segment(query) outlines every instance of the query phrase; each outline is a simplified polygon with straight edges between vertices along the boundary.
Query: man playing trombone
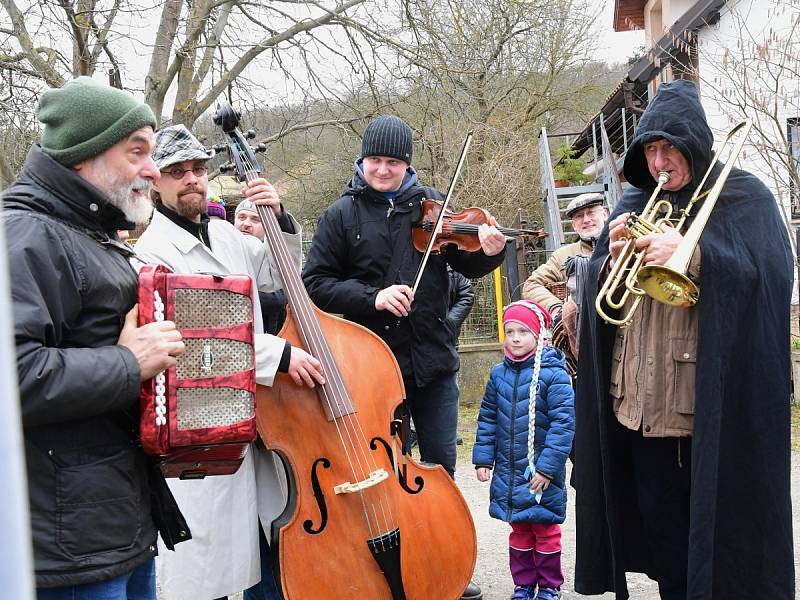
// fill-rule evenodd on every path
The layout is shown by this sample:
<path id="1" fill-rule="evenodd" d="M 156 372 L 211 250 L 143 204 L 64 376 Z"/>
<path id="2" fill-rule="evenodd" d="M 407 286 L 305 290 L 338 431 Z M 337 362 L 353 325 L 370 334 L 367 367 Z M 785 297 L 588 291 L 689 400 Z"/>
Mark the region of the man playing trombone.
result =
<path id="1" fill-rule="evenodd" d="M 579 385 L 577 393 L 575 451 L 577 542 L 575 589 L 584 595 L 615 591 L 618 598 L 628 598 L 625 571 L 644 572 L 658 582 L 661 598 L 794 598 L 789 467 L 789 321 L 793 263 L 786 230 L 771 192 L 752 174 L 723 165 L 712 152 L 713 137 L 693 83 L 679 81 L 662 85 L 641 119 L 624 163 L 624 175 L 633 186 L 625 194 L 601 236 L 590 263 L 582 308 L 580 348 Z M 734 162 L 743 140 L 727 161 Z"/>

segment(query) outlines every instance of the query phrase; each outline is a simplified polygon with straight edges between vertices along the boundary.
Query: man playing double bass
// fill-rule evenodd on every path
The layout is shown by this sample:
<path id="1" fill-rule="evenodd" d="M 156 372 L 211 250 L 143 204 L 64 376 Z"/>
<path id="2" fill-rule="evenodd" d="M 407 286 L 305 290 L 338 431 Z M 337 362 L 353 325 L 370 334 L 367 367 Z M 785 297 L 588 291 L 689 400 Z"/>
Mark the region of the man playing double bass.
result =
<path id="1" fill-rule="evenodd" d="M 705 225 L 688 266 L 688 278 L 699 286 L 699 301 L 690 308 L 675 307 L 644 297 L 627 328 L 606 324 L 595 312 L 595 297 L 610 268 L 618 260 L 630 234 L 627 216 L 643 211 L 662 171 L 669 176 L 663 197 L 673 205 L 673 217 L 686 207 L 710 167 L 704 190 L 709 190 L 721 172 L 722 164 L 712 165 L 712 135 L 693 82 L 663 83 L 641 119 L 623 165 L 626 178 L 633 186 L 622 198 L 591 259 L 582 308 L 575 442 L 577 552 L 575 590 L 584 595 L 615 591 L 617 598 L 628 598 L 625 571 L 645 572 L 658 582 L 661 599 L 705 599 L 794 598 L 794 570 L 790 492 L 789 331 L 792 261 L 786 228 L 772 194 L 755 176 L 733 168 Z M 682 233 L 666 226 L 635 241 L 635 248 L 644 254 L 644 264 L 663 265 L 683 242 Z"/>
<path id="2" fill-rule="evenodd" d="M 270 453 L 252 446 L 236 474 L 191 481 L 170 480 L 170 485 L 193 530 L 194 540 L 179 547 L 179 552 L 158 558 L 158 578 L 165 597 L 174 600 L 214 599 L 249 588 L 245 593 L 245 600 L 264 600 L 276 592 L 256 586 L 261 578 L 266 584 L 271 578 L 270 568 L 258 559 L 270 551 L 258 522 L 267 527 L 282 510 L 284 503 L 282 469 Z M 152 156 L 162 176 L 154 186 L 156 211 L 150 224 L 136 244 L 136 251 L 141 257 L 166 266 L 178 273 L 247 274 L 253 279 L 254 290 L 272 291 L 281 285 L 272 256 L 263 243 L 251 236 L 244 236 L 225 220 L 209 220 L 206 214 L 208 181 L 206 163 L 212 155 L 182 124 L 158 130 Z M 261 308 L 256 296 L 254 304 L 256 382 L 261 385 L 271 385 L 277 371 L 288 373 L 298 385 L 312 386 L 323 381 L 319 362 L 304 351 L 275 336 L 262 333 Z M 251 201 L 269 206 L 276 214 L 293 259 L 300 262 L 300 225 L 283 209 L 275 187 L 259 177 L 248 184 L 243 193 Z"/>
<path id="3" fill-rule="evenodd" d="M 404 381 L 407 405 L 415 424 L 422 461 L 442 465 L 452 477 L 455 471 L 458 406 L 456 375 L 459 365 L 454 329 L 446 322 L 449 283 L 446 265 L 470 278 L 480 277 L 500 265 L 504 257 L 505 236 L 493 226 L 482 225 L 479 232 L 482 249 L 474 254 L 448 247 L 441 255 L 431 255 L 415 295 L 409 285 L 414 280 L 422 255 L 412 245 L 412 226 L 422 218 L 422 199 L 443 199 L 437 190 L 420 185 L 412 165 L 412 130 L 404 121 L 394 116 L 381 116 L 371 122 L 364 131 L 361 157 L 354 165 L 355 172 L 341 197 L 324 211 L 319 220 L 302 277 L 312 300 L 321 310 L 337 313 L 372 330 L 388 344 L 397 359 Z M 462 597 L 472 599 L 482 598 L 481 590 L 472 582 Z"/>

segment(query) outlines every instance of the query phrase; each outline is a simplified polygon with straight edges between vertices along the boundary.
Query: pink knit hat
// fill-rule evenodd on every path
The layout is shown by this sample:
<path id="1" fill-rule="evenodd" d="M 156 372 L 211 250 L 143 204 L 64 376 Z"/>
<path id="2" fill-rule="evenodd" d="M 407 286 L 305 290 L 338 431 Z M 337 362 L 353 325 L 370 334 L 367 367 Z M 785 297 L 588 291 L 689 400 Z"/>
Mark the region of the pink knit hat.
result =
<path id="1" fill-rule="evenodd" d="M 545 328 L 550 326 L 551 318 L 547 310 L 539 304 L 531 301 L 524 300 L 510 304 L 504 309 L 503 320 L 504 325 L 509 322 L 515 322 L 524 326 L 534 333 L 538 338 L 540 331 L 540 322 L 535 311 L 538 309 L 543 318 Z"/>

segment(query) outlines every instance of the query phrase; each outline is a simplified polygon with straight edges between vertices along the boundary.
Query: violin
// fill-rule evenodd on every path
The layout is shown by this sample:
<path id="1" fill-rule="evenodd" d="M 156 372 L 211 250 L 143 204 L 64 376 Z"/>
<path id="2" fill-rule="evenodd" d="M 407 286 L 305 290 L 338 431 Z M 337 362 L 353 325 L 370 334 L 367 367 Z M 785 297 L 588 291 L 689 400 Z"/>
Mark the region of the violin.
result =
<path id="1" fill-rule="evenodd" d="M 441 230 L 434 241 L 431 252 L 440 253 L 445 245 L 456 245 L 459 249 L 469 252 L 475 252 L 481 249 L 478 233 L 480 224 L 496 225 L 496 221 L 488 211 L 479 207 L 470 207 L 457 212 L 446 209 L 442 219 Z M 442 202 L 431 200 L 422 200 L 422 217 L 419 222 L 415 224 L 412 230 L 412 240 L 415 249 L 421 252 L 425 252 L 441 212 Z M 547 233 L 543 229 L 535 230 L 507 228 L 496 226 L 500 232 L 509 237 L 516 237 L 524 235 L 533 236 L 540 238 L 546 237 Z"/>
<path id="2" fill-rule="evenodd" d="M 266 446 L 277 454 L 287 469 L 288 503 L 282 515 L 272 524 L 270 538 L 274 555 L 273 571 L 284 600 L 332 598 L 375 600 L 457 600 L 469 583 L 477 555 L 476 533 L 468 506 L 454 482 L 441 466 L 421 466 L 404 453 L 399 408 L 405 394 L 399 367 L 389 347 L 369 329 L 323 312 L 312 303 L 283 238 L 273 210 L 257 205 L 288 302 L 286 320 L 279 334 L 293 346 L 303 348 L 320 361 L 326 383 L 313 389 L 297 386 L 287 374 L 278 373 L 272 387 L 258 386 L 256 407 L 257 429 Z M 253 152 L 238 129 L 238 113 L 222 102 L 214 120 L 223 127 L 232 161 L 241 180 L 257 178 L 259 168 Z"/>

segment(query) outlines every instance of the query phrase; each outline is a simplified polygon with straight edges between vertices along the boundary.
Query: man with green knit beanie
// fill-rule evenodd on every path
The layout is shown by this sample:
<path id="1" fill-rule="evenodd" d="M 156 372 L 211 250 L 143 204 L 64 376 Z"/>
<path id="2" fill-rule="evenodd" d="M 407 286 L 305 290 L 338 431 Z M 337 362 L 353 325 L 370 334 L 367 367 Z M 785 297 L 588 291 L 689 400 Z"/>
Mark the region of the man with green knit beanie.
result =
<path id="1" fill-rule="evenodd" d="M 150 108 L 126 93 L 82 77 L 43 93 L 36 114 L 44 126 L 41 143 L 32 146 L 20 175 L 2 194 L 2 215 L 7 237 L 21 408 L 25 446 L 37 600 L 133 600 L 156 600 L 154 562 L 158 530 L 168 548 L 192 536 L 157 467 L 142 453 L 135 425 L 141 383 L 176 363 L 185 346 L 173 322 L 137 326 L 137 276 L 129 264 L 130 248 L 119 242 L 116 231 L 147 221 L 152 211 L 150 189 L 161 174 L 151 158 L 156 120 Z"/>
<path id="2" fill-rule="evenodd" d="M 65 166 L 69 167 L 100 154 L 136 130 L 146 126 L 155 129 L 157 122 L 151 109 L 124 91 L 103 85 L 88 77 L 84 76 L 69 82 L 62 88 L 48 90 L 43 94 L 37 110 L 37 117 L 45 126 L 40 145 L 48 155 Z"/>

